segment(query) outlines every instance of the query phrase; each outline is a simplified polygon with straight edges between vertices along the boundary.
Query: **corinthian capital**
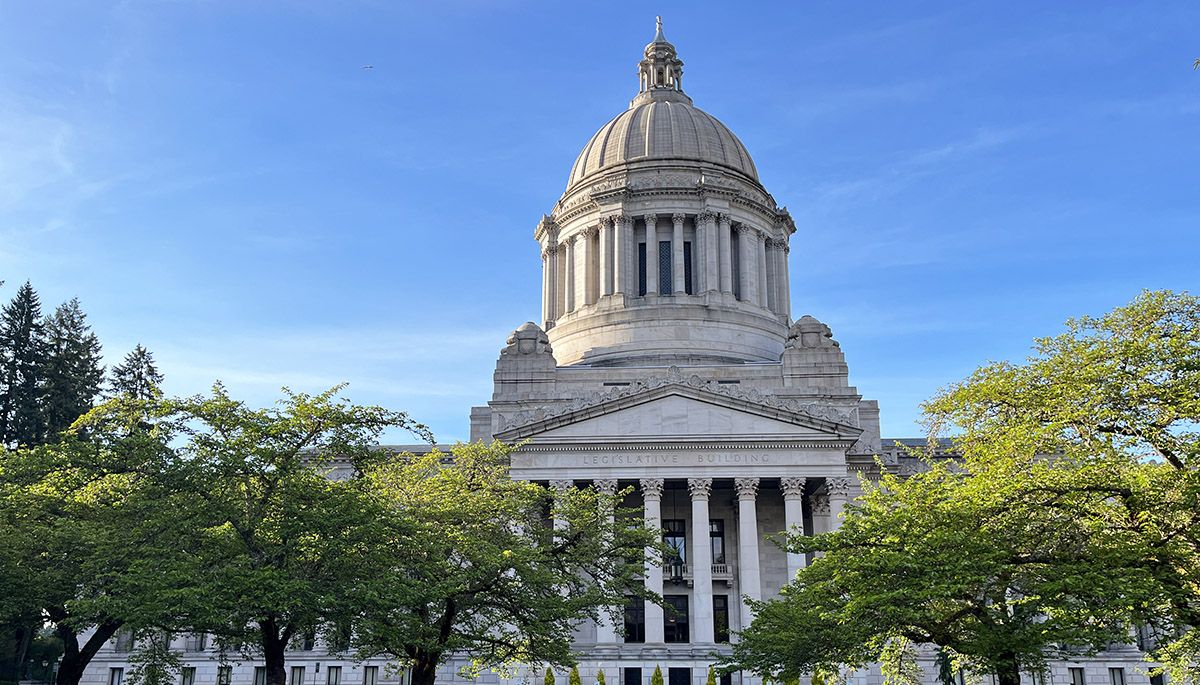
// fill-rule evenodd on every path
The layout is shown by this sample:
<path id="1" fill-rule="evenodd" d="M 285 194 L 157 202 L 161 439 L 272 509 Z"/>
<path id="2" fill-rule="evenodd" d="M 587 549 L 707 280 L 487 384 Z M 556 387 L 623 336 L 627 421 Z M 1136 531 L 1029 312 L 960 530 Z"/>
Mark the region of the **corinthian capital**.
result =
<path id="1" fill-rule="evenodd" d="M 657 218 L 658 218 L 656 214 L 646 214 L 643 218 L 647 226 L 655 226 L 657 223 Z"/>
<path id="2" fill-rule="evenodd" d="M 828 516 L 831 511 L 830 504 L 828 496 L 821 494 L 817 494 L 812 497 L 811 501 L 812 513 L 817 516 Z"/>
<path id="3" fill-rule="evenodd" d="M 692 500 L 693 499 L 708 499 L 711 492 L 712 478 L 692 478 L 687 481 Z"/>
<path id="4" fill-rule="evenodd" d="M 686 214 L 682 213 L 674 213 L 672 216 L 672 220 L 674 224 L 678 225 L 682 225 L 686 218 Z"/>
<path id="5" fill-rule="evenodd" d="M 715 221 L 717 217 L 717 214 L 711 210 L 705 209 L 698 214 L 697 218 L 698 222 L 703 223 L 709 223 Z"/>
<path id="6" fill-rule="evenodd" d="M 550 487 L 558 493 L 562 493 L 574 487 L 574 480 L 550 480 Z"/>
<path id="7" fill-rule="evenodd" d="M 643 494 L 644 499 L 650 499 L 654 500 L 661 499 L 664 485 L 663 479 L 659 478 L 652 478 L 650 479 L 641 479 L 639 483 Z"/>
<path id="8" fill-rule="evenodd" d="M 831 497 L 845 498 L 848 494 L 851 482 L 849 478 L 843 477 L 835 477 L 826 479 L 826 490 Z"/>
<path id="9" fill-rule="evenodd" d="M 594 486 L 596 490 L 607 495 L 614 495 L 618 485 L 618 481 L 614 479 L 600 479 L 594 481 Z"/>
<path id="10" fill-rule="evenodd" d="M 735 487 L 738 499 L 754 499 L 757 494 L 759 483 L 759 478 L 735 478 Z"/>
<path id="11" fill-rule="evenodd" d="M 802 497 L 807 479 L 804 477 L 783 477 L 781 480 L 781 487 L 785 497 Z"/>

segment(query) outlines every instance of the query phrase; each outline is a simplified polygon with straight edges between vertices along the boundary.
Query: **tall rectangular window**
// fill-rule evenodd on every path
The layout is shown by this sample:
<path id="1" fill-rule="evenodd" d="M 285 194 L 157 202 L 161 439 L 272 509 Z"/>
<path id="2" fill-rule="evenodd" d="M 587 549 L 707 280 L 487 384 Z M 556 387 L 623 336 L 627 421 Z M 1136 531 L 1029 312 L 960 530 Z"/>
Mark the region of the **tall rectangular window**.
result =
<path id="1" fill-rule="evenodd" d="M 195 685 L 195 674 L 196 670 L 195 667 L 182 667 L 180 673 L 180 685 Z"/>
<path id="2" fill-rule="evenodd" d="M 691 685 L 691 669 L 684 667 L 669 667 L 667 677 L 667 685 Z"/>
<path id="3" fill-rule="evenodd" d="M 664 573 L 671 578 L 682 578 L 687 559 L 686 548 L 686 528 L 685 521 L 681 519 L 666 519 L 662 521 L 663 527 L 663 541 L 671 550 L 671 555 L 664 560 Z"/>
<path id="4" fill-rule="evenodd" d="M 694 271 L 692 259 L 693 250 L 691 241 L 684 241 L 684 270 L 685 292 L 690 295 L 694 294 L 693 281 L 693 275 Z"/>
<path id="5" fill-rule="evenodd" d="M 667 295 L 671 294 L 673 290 L 672 260 L 671 245 L 671 241 L 660 241 L 658 258 L 659 264 L 659 284 L 658 291 L 660 295 Z"/>
<path id="6" fill-rule="evenodd" d="M 624 612 L 624 643 L 645 643 L 645 600 L 639 597 L 627 597 Z"/>
<path id="7" fill-rule="evenodd" d="M 254 678 L 254 685 L 266 685 L 266 666 L 259 666 L 255 667 Z"/>
<path id="8" fill-rule="evenodd" d="M 232 666 L 219 666 L 217 670 L 217 676 L 216 685 L 231 685 L 232 681 Z"/>
<path id="9" fill-rule="evenodd" d="M 378 674 L 379 666 L 366 666 L 364 668 L 363 685 L 378 685 Z"/>
<path id="10" fill-rule="evenodd" d="M 185 640 L 185 651 L 190 652 L 202 652 L 206 649 L 207 643 L 207 637 L 205 633 L 190 633 Z"/>
<path id="11" fill-rule="evenodd" d="M 724 524 L 723 519 L 714 519 L 710 521 L 710 539 L 712 563 L 717 564 L 726 564 L 726 559 L 725 547 Z"/>
<path id="12" fill-rule="evenodd" d="M 123 685 L 124 677 L 124 669 L 120 667 L 109 668 L 109 676 L 108 685 Z"/>
<path id="13" fill-rule="evenodd" d="M 689 598 L 685 595 L 664 595 L 664 637 L 666 643 L 689 643 Z"/>
<path id="14" fill-rule="evenodd" d="M 1110 681 L 1110 685 L 1125 685 L 1125 674 L 1123 668 L 1109 668 Z"/>
<path id="15" fill-rule="evenodd" d="M 642 685 L 642 678 L 641 669 L 636 667 L 628 667 L 623 669 L 622 685 Z"/>
<path id="16" fill-rule="evenodd" d="M 342 670 L 342 666 L 329 666 L 327 670 L 326 685 L 340 685 L 341 681 Z"/>
<path id="17" fill-rule="evenodd" d="M 713 595 L 713 604 L 714 638 L 717 643 L 729 643 L 729 600 L 728 595 Z"/>
<path id="18" fill-rule="evenodd" d="M 1086 685 L 1084 670 L 1082 667 L 1071 667 L 1068 669 L 1070 678 L 1071 685 Z"/>
<path id="19" fill-rule="evenodd" d="M 638 296 L 645 296 L 647 291 L 647 254 L 646 243 L 638 243 Z"/>
<path id="20" fill-rule="evenodd" d="M 292 666 L 290 674 L 289 685 L 305 685 L 304 674 L 305 670 L 305 666 Z"/>

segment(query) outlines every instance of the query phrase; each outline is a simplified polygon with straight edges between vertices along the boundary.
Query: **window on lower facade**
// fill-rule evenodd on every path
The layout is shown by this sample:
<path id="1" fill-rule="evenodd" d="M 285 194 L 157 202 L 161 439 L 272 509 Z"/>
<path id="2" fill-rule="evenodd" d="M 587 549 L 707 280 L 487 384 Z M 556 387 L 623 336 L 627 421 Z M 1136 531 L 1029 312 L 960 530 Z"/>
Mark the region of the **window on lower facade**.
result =
<path id="1" fill-rule="evenodd" d="M 304 685 L 304 676 L 305 666 L 292 666 L 290 674 L 289 685 Z"/>
<path id="2" fill-rule="evenodd" d="M 647 258 L 646 243 L 638 243 L 638 296 L 645 296 L 647 289 Z"/>
<path id="3" fill-rule="evenodd" d="M 645 643 L 645 601 L 637 597 L 627 597 L 624 613 L 624 643 Z"/>
<path id="4" fill-rule="evenodd" d="M 642 685 L 642 677 L 640 668 L 632 667 L 623 668 L 622 685 Z"/>
<path id="5" fill-rule="evenodd" d="M 326 685 L 340 685 L 341 681 L 342 670 L 342 666 L 331 666 L 327 668 Z"/>
<path id="6" fill-rule="evenodd" d="M 254 678 L 254 685 L 266 685 L 266 670 L 265 666 L 255 667 Z"/>
<path id="7" fill-rule="evenodd" d="M 682 668 L 672 667 L 668 669 L 668 681 L 667 685 L 691 685 L 691 668 Z"/>
<path id="8" fill-rule="evenodd" d="M 379 668 L 376 666 L 366 666 L 364 669 L 363 685 L 378 685 L 378 672 Z"/>
<path id="9" fill-rule="evenodd" d="M 1149 681 L 1151 685 L 1165 685 L 1166 680 L 1164 674 L 1158 673 L 1159 674 L 1151 675 Z"/>
<path id="10" fill-rule="evenodd" d="M 1086 685 L 1084 670 L 1082 667 L 1071 667 L 1067 670 L 1069 671 L 1070 681 L 1071 685 Z"/>
<path id="11" fill-rule="evenodd" d="M 1125 685 L 1125 674 L 1123 668 L 1109 668 L 1110 681 L 1110 685 Z"/>
<path id="12" fill-rule="evenodd" d="M 232 666 L 219 666 L 217 670 L 217 674 L 216 685 L 231 685 L 232 681 Z"/>
<path id="13" fill-rule="evenodd" d="M 190 652 L 201 652 L 205 650 L 207 646 L 207 635 L 204 633 L 193 633 L 188 635 L 185 641 L 185 651 Z"/>
<path id="14" fill-rule="evenodd" d="M 672 257 L 671 248 L 671 241 L 660 241 L 658 258 L 659 264 L 659 283 L 658 291 L 660 295 L 670 295 L 673 291 Z"/>
<path id="15" fill-rule="evenodd" d="M 717 643 L 729 643 L 729 599 L 728 595 L 713 595 L 713 604 L 714 638 Z"/>
<path id="16" fill-rule="evenodd" d="M 726 564 L 724 522 L 720 519 L 714 519 L 710 521 L 710 540 L 712 560 L 712 564 Z"/>
<path id="17" fill-rule="evenodd" d="M 119 667 L 114 668 L 109 668 L 109 674 L 108 685 L 123 685 L 124 677 L 124 669 Z"/>
<path id="18" fill-rule="evenodd" d="M 327 640 L 330 652 L 339 653 L 348 651 L 351 645 L 352 633 L 352 626 L 348 623 L 340 623 L 332 627 L 327 636 Z"/>
<path id="19" fill-rule="evenodd" d="M 664 595 L 664 640 L 668 643 L 689 643 L 689 623 L 688 619 L 689 605 L 689 598 L 685 595 Z"/>
<path id="20" fill-rule="evenodd" d="M 196 667 L 182 667 L 180 673 L 180 685 L 195 685 L 195 679 Z"/>
<path id="21" fill-rule="evenodd" d="M 694 271 L 692 259 L 693 250 L 691 241 L 684 241 L 684 274 L 685 292 L 690 295 L 694 294 L 693 281 L 693 275 Z"/>

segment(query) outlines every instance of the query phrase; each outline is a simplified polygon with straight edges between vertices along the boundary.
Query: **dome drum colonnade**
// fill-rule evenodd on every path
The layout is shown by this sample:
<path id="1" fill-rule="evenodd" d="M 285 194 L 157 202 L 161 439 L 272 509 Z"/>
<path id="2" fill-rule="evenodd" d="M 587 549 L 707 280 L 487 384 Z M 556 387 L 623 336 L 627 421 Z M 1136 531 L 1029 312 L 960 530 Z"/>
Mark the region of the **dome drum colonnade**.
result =
<path id="1" fill-rule="evenodd" d="M 542 326 L 550 336 L 560 364 L 620 365 L 675 362 L 722 363 L 778 361 L 790 321 L 788 242 L 796 226 L 785 208 L 780 208 L 758 180 L 757 170 L 744 146 L 724 124 L 694 106 L 681 87 L 682 63 L 660 29 L 639 63 L 639 92 L 627 109 L 604 125 L 588 142 L 572 168 L 567 188 L 551 213 L 539 222 L 533 235 L 542 248 Z"/>

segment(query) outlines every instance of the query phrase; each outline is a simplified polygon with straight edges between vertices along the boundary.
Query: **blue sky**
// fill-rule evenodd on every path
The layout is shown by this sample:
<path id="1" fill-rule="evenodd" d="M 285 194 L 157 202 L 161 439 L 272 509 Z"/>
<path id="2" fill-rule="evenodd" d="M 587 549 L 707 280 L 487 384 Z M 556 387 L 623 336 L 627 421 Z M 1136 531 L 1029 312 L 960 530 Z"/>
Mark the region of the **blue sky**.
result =
<path id="1" fill-rule="evenodd" d="M 830 324 L 850 363 L 852 383 L 881 403 L 885 436 L 917 435 L 918 402 L 988 359 L 1022 358 L 1034 336 L 1056 333 L 1068 316 L 1106 311 L 1146 288 L 1192 289 L 1200 287 L 1200 71 L 1200 3 L 1192 2 L 635 3 L 491 2 L 12 2 L 0 2 L 0 272 L 2 300 L 29 278 L 49 305 L 78 295 L 112 361 L 140 341 L 156 353 L 172 394 L 202 392 L 219 378 L 237 395 L 257 404 L 273 401 L 282 385 L 311 392 L 347 380 L 351 400 L 407 410 L 445 441 L 467 437 L 469 407 L 489 400 L 494 361 L 510 329 L 539 315 L 539 260 L 532 228 L 562 192 L 573 157 L 596 129 L 626 106 L 636 89 L 635 65 L 659 13 L 685 64 L 684 87 L 700 107 L 724 121 L 749 148 L 767 188 L 797 219 L 791 254 L 794 316 L 810 313 Z"/>

